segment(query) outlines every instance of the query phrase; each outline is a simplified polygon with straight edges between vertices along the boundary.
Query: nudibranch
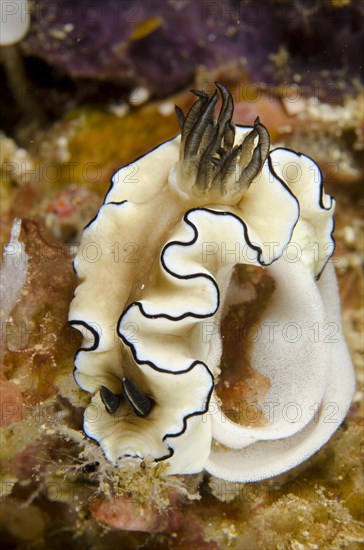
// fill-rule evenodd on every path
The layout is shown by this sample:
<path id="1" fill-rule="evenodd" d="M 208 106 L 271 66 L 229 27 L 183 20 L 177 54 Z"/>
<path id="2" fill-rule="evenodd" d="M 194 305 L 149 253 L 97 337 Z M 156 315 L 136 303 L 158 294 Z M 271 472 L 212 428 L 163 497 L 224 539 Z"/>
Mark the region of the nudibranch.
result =
<path id="1" fill-rule="evenodd" d="M 205 470 L 228 481 L 254 481 L 277 475 L 305 461 L 327 441 L 345 417 L 351 401 L 354 384 L 352 364 L 342 332 L 337 284 L 332 262 L 334 200 L 324 192 L 321 171 L 311 158 L 284 148 L 270 149 L 269 133 L 257 117 L 252 127 L 233 125 L 233 98 L 224 84 L 216 83 L 217 91 L 210 97 L 202 91 L 192 90 L 197 99 L 186 115 L 176 106 L 181 134 L 116 172 L 99 213 L 85 229 L 74 263 L 80 282 L 71 305 L 69 320 L 83 335 L 83 344 L 75 359 L 75 378 L 80 387 L 93 395 L 84 415 L 84 432 L 99 443 L 107 459 L 120 468 L 129 457 L 165 461 L 167 474 L 189 474 Z M 261 328 L 277 327 L 273 338 L 270 330 L 262 330 L 259 339 L 252 344 L 251 367 L 270 382 L 260 405 L 271 407 L 264 423 L 244 425 L 229 418 L 216 391 L 221 375 L 222 338 L 219 330 L 206 330 L 206 326 L 219 326 L 235 264 L 245 264 L 266 270 L 274 280 L 274 291 L 260 318 Z M 335 338 L 314 337 L 313 327 L 324 327 L 328 322 L 336 327 Z M 298 326 L 299 338 L 288 338 L 284 326 Z M 214 113 L 221 96 L 221 107 L 216 120 Z M 289 406 L 295 406 L 295 414 L 286 415 Z"/>

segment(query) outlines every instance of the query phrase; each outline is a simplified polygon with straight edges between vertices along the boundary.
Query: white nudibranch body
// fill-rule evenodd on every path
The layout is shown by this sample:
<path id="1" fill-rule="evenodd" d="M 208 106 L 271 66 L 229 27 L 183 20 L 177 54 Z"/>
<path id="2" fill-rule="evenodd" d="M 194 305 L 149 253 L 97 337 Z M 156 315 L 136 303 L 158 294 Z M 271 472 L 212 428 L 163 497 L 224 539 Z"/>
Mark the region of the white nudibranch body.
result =
<path id="1" fill-rule="evenodd" d="M 81 281 L 70 309 L 70 323 L 83 333 L 84 342 L 75 359 L 75 378 L 80 387 L 94 395 L 84 415 L 85 434 L 98 441 L 109 460 L 120 467 L 127 456 L 167 461 L 169 474 L 190 474 L 204 470 L 229 481 L 254 481 L 279 474 L 306 460 L 328 440 L 348 412 L 354 385 L 353 369 L 341 328 L 339 298 L 334 270 L 331 262 L 334 200 L 323 192 L 321 172 L 313 160 L 302 154 L 281 148 L 270 151 L 269 134 L 257 118 L 253 127 L 235 127 L 232 121 L 233 101 L 225 85 L 216 83 L 223 102 L 217 120 L 213 117 L 219 94 L 210 97 L 196 90 L 197 99 L 186 116 L 177 108 L 181 134 L 114 174 L 112 185 L 96 218 L 85 228 L 74 266 Z M 273 295 L 260 320 L 261 325 L 283 327 L 290 323 L 300 328 L 300 338 L 286 338 L 283 330 L 264 334 L 252 345 L 251 362 L 255 371 L 269 380 L 270 387 L 263 400 L 274 405 L 273 412 L 264 424 L 244 426 L 229 419 L 215 391 L 219 382 L 222 341 L 220 331 L 204 331 L 206 322 L 219 325 L 233 269 L 238 262 L 265 268 L 276 283 Z M 312 338 L 312 327 L 331 322 L 337 327 L 335 339 Z M 292 243 L 301 250 L 293 261 L 286 252 Z M 221 254 L 221 249 L 236 250 L 236 242 L 243 254 Z M 295 416 L 285 414 L 290 403 L 296 406 Z"/>

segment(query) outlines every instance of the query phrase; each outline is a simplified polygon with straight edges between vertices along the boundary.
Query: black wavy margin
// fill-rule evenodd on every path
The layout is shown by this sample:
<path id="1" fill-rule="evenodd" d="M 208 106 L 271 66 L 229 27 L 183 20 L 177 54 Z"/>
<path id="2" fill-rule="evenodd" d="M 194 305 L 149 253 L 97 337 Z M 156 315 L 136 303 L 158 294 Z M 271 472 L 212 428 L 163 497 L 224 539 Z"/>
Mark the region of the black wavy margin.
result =
<path id="1" fill-rule="evenodd" d="M 78 353 L 82 351 L 93 351 L 97 349 L 100 341 L 100 337 L 97 331 L 87 323 L 85 321 L 81 320 L 74 319 L 69 321 L 69 324 L 72 326 L 80 325 L 82 326 L 91 332 L 94 337 L 94 342 L 90 347 L 86 348 L 79 348 L 79 349 L 76 353 L 75 359 L 76 358 Z"/>
<path id="2" fill-rule="evenodd" d="M 186 432 L 187 428 L 187 420 L 194 416 L 200 416 L 208 412 L 211 398 L 214 388 L 215 383 L 214 382 L 214 378 L 210 370 L 205 363 L 196 361 L 191 364 L 191 368 L 188 370 L 192 370 L 196 363 L 204 366 L 211 378 L 211 387 L 207 396 L 205 404 L 203 410 L 188 414 L 182 418 L 183 426 L 182 431 L 175 434 L 166 434 L 162 439 L 163 442 L 170 438 L 174 438 L 178 437 Z M 160 458 L 155 459 L 156 463 L 157 462 L 164 460 L 171 457 L 174 453 L 174 449 L 167 445 L 169 450 L 169 454 Z"/>
<path id="3" fill-rule="evenodd" d="M 182 220 L 193 229 L 194 235 L 190 241 L 179 241 L 175 240 L 167 243 L 162 250 L 160 260 L 164 270 L 173 277 L 183 280 L 203 277 L 211 281 L 215 287 L 217 296 L 217 307 L 211 313 L 205 314 L 194 313 L 189 311 L 179 316 L 175 317 L 168 314 L 159 313 L 157 314 L 148 314 L 145 310 L 142 303 L 138 301 L 130 303 L 119 318 L 118 324 L 120 324 L 123 315 L 133 306 L 137 306 L 145 317 L 150 319 L 165 318 L 174 321 L 178 321 L 188 317 L 199 318 L 201 319 L 209 317 L 216 313 L 220 305 L 220 292 L 215 280 L 211 275 L 199 272 L 186 275 L 181 275 L 169 269 L 166 264 L 164 258 L 165 251 L 170 247 L 175 245 L 187 247 L 194 244 L 197 240 L 199 235 L 197 227 L 188 218 L 189 214 L 200 211 L 219 216 L 230 216 L 240 223 L 242 227 L 245 240 L 250 247 L 257 252 L 257 261 L 261 267 L 266 267 L 270 265 L 276 260 L 266 263 L 261 260 L 263 252 L 261 248 L 250 241 L 248 230 L 246 223 L 235 214 L 229 211 L 219 211 L 204 207 L 197 207 L 187 211 L 184 215 Z M 292 234 L 296 224 L 295 223 L 290 233 Z"/>
<path id="4" fill-rule="evenodd" d="M 320 179 L 319 188 L 319 199 L 318 203 L 321 210 L 327 211 L 331 210 L 334 203 L 336 203 L 335 199 L 330 195 L 326 194 L 324 188 L 324 180 L 322 171 L 320 167 L 312 158 L 305 154 L 300 152 L 293 151 L 292 149 L 285 147 L 279 147 L 271 151 L 287 151 L 293 154 L 298 157 L 305 157 L 310 161 L 317 167 L 319 174 Z M 331 240 L 333 244 L 333 249 L 331 254 L 327 256 L 322 268 L 319 272 L 315 277 L 315 279 L 317 282 L 320 278 L 327 264 L 335 252 L 336 244 L 333 234 L 335 230 L 335 221 L 332 215 L 332 227 L 330 235 Z M 326 195 L 331 198 L 329 207 L 325 207 L 323 203 L 323 196 Z M 277 178 L 283 182 L 275 172 L 272 165 L 272 169 Z M 269 161 L 270 159 L 269 155 L 268 157 Z"/>
<path id="5" fill-rule="evenodd" d="M 298 217 L 291 230 L 289 241 L 290 242 L 295 228 L 299 220 L 300 216 L 300 204 L 297 198 L 293 193 L 287 184 L 275 171 L 271 160 L 270 153 L 278 149 L 287 150 L 293 152 L 295 152 L 290 149 L 286 148 L 277 148 L 271 151 L 270 151 L 267 157 L 268 167 L 270 171 L 274 177 L 295 201 L 297 205 L 298 209 Z M 261 258 L 262 250 L 258 247 L 260 251 L 258 258 L 259 263 L 263 268 L 270 265 L 280 257 L 274 259 L 268 263 L 261 262 Z M 255 127 L 250 126 L 235 124 L 236 128 L 251 130 Z M 247 225 L 246 228 L 246 238 L 249 245 L 253 247 L 248 235 Z M 301 156 L 301 152 L 297 154 Z M 245 223 L 242 219 L 241 223 Z M 264 164 L 261 168 L 263 169 Z"/>
<path id="6" fill-rule="evenodd" d="M 214 377 L 207 365 L 201 361 L 195 361 L 185 370 L 176 372 L 160 369 L 151 362 L 141 362 L 135 358 L 136 363 L 141 366 L 147 365 L 160 372 L 175 375 L 183 374 L 192 371 L 196 365 L 200 365 L 204 367 L 211 379 L 211 386 L 206 399 L 205 404 L 203 409 L 186 415 L 182 418 L 182 431 L 175 433 L 168 433 L 163 436 L 162 442 L 169 438 L 177 437 L 185 433 L 187 429 L 187 421 L 190 417 L 203 415 L 208 412 L 209 405 L 214 388 Z M 76 353 L 74 360 L 75 361 L 79 353 L 83 351 L 86 352 L 95 351 L 99 344 L 100 338 L 96 330 L 84 321 L 80 320 L 73 320 L 69 322 L 72 326 L 77 325 L 83 326 L 93 334 L 95 338 L 94 344 L 88 348 L 80 348 Z M 154 462 L 157 462 L 171 458 L 174 453 L 174 449 L 168 445 L 167 446 L 169 453 L 160 457 L 154 458 Z M 85 436 L 97 442 L 101 448 L 106 459 L 109 460 L 106 455 L 98 439 L 87 434 L 83 428 L 82 430 Z M 125 454 L 121 456 L 144 459 L 138 455 L 133 455 Z M 78 367 L 74 367 L 74 375 Z"/>
<path id="7" fill-rule="evenodd" d="M 196 364 L 204 366 L 211 378 L 211 387 L 206 398 L 205 405 L 203 409 L 186 415 L 182 418 L 182 424 L 183 426 L 181 431 L 176 433 L 168 433 L 163 436 L 162 442 L 164 442 L 169 438 L 174 438 L 178 437 L 186 432 L 187 428 L 187 420 L 192 417 L 197 416 L 201 416 L 206 413 L 207 413 L 209 409 L 209 405 L 214 388 L 214 378 L 211 372 L 207 366 L 202 362 L 194 361 L 189 368 L 185 371 L 180 371 L 183 372 L 191 371 L 196 365 Z M 174 454 L 175 450 L 166 443 L 168 450 L 167 454 L 157 458 L 153 458 L 153 462 L 160 462 L 167 459 L 171 458 Z M 100 444 L 100 441 L 86 433 L 83 428 L 83 433 L 89 438 L 97 442 L 101 449 L 106 459 L 109 460 L 106 455 Z M 144 457 L 138 456 L 140 455 L 123 454 L 122 457 L 127 457 L 138 458 L 143 460 Z M 178 374 L 176 373 L 172 373 L 169 371 L 165 371 L 171 374 Z"/>
<path id="8" fill-rule="evenodd" d="M 188 317 L 203 319 L 210 317 L 216 313 L 220 306 L 220 292 L 215 280 L 212 276 L 205 273 L 197 273 L 186 275 L 181 275 L 169 269 L 166 264 L 164 258 L 164 254 L 169 247 L 177 245 L 187 247 L 194 244 L 197 240 L 199 235 L 198 230 L 194 223 L 188 218 L 191 213 L 200 211 L 219 216 L 230 216 L 240 223 L 243 229 L 244 239 L 251 248 L 257 252 L 257 261 L 261 267 L 266 267 L 274 263 L 275 259 L 268 263 L 263 262 L 261 259 L 263 252 L 259 246 L 253 244 L 250 240 L 246 223 L 234 213 L 227 211 L 218 211 L 203 207 L 198 207 L 188 210 L 183 217 L 183 221 L 192 228 L 194 235 L 190 241 L 179 241 L 175 240 L 167 243 L 162 250 L 160 260 L 164 270 L 173 277 L 183 280 L 203 277 L 211 281 L 215 288 L 217 296 L 217 306 L 213 311 L 207 314 L 199 314 L 188 311 L 181 315 L 175 317 L 168 314 L 159 313 L 157 314 L 148 314 L 140 301 L 131 302 L 120 316 L 117 325 L 117 332 L 119 336 L 127 346 L 131 348 L 134 357 L 137 361 L 137 355 L 134 346 L 126 340 L 119 330 L 120 325 L 123 317 L 133 306 L 137 306 L 144 317 L 151 319 L 164 318 L 173 321 L 178 321 Z M 284 186 L 295 200 L 299 209 L 299 204 L 297 200 L 286 185 L 285 183 Z M 299 217 L 292 228 L 290 238 L 298 221 Z M 281 181 L 278 175 L 276 180 Z"/>
<path id="9" fill-rule="evenodd" d="M 75 377 L 77 369 L 75 365 L 79 353 L 84 352 L 94 351 L 98 348 L 100 341 L 100 337 L 97 331 L 86 322 L 82 320 L 73 319 L 75 320 L 69 320 L 69 324 L 77 329 L 77 325 L 81 325 L 91 332 L 94 337 L 94 343 L 88 348 L 82 347 L 77 350 L 74 356 L 74 361 L 73 359 L 74 364 L 73 373 L 74 378 L 78 386 L 80 387 Z"/>
<path id="10" fill-rule="evenodd" d="M 211 378 L 211 386 L 206 399 L 204 409 L 185 415 L 182 420 L 182 431 L 175 433 L 168 433 L 163 436 L 162 441 L 163 443 L 167 438 L 178 437 L 187 431 L 187 420 L 194 416 L 199 416 L 208 412 L 210 400 L 214 389 L 214 378 L 210 370 L 204 362 L 195 360 L 186 370 L 174 372 L 160 369 L 151 362 L 141 362 L 135 357 L 136 363 L 141 366 L 147 365 L 160 372 L 175 375 L 183 374 L 192 370 L 197 365 L 201 365 L 204 367 Z M 94 344 L 87 348 L 80 348 L 75 355 L 74 362 L 76 361 L 77 357 L 80 352 L 88 352 L 96 350 L 100 342 L 100 338 L 96 330 L 83 320 L 73 320 L 68 322 L 73 326 L 81 325 L 91 332 L 95 339 Z M 167 445 L 169 452 L 161 457 L 154 458 L 155 463 L 172 457 L 174 453 L 174 449 Z M 95 441 L 100 445 L 100 441 L 86 433 L 86 432 L 83 428 L 82 430 L 85 436 Z M 126 454 L 121 456 L 144 459 L 143 458 L 138 455 L 128 455 Z M 79 369 L 75 366 L 73 371 L 74 377 L 76 371 Z M 106 455 L 101 446 L 100 446 L 106 459 L 109 460 Z M 119 336 L 121 337 L 118 331 L 117 330 Z"/>
<path id="11" fill-rule="evenodd" d="M 217 305 L 215 309 L 208 313 L 204 314 L 200 314 L 187 311 L 182 315 L 174 317 L 168 314 L 161 313 L 152 315 L 145 311 L 141 302 L 137 301 L 130 303 L 120 316 L 117 325 L 117 333 L 120 338 L 130 349 L 134 359 L 138 365 L 146 364 L 157 371 L 170 373 L 171 371 L 158 367 L 151 361 L 141 361 L 138 356 L 135 346 L 124 337 L 120 330 L 120 326 L 124 317 L 131 308 L 136 306 L 144 317 L 151 320 L 161 318 L 176 322 L 188 317 L 199 319 L 206 319 L 212 317 L 218 310 L 220 306 L 220 292 L 216 282 L 212 276 L 205 273 L 197 273 L 186 275 L 180 275 L 167 268 L 164 258 L 165 251 L 170 247 L 176 245 L 187 247 L 193 245 L 197 240 L 199 235 L 197 227 L 194 224 L 188 217 L 190 213 L 197 212 L 206 212 L 218 216 L 230 216 L 240 223 L 243 229 L 245 239 L 249 246 L 258 253 L 258 263 L 263 267 L 265 264 L 260 261 L 262 251 L 259 247 L 252 244 L 249 239 L 247 227 L 244 221 L 234 214 L 229 212 L 216 211 L 206 208 L 199 207 L 187 211 L 183 217 L 183 221 L 192 228 L 194 235 L 190 241 L 171 241 L 166 244 L 162 250 L 160 259 L 163 269 L 173 277 L 182 280 L 203 277 L 209 280 L 215 288 L 217 296 Z M 186 368 L 182 371 L 175 371 L 176 374 L 186 372 Z"/>

